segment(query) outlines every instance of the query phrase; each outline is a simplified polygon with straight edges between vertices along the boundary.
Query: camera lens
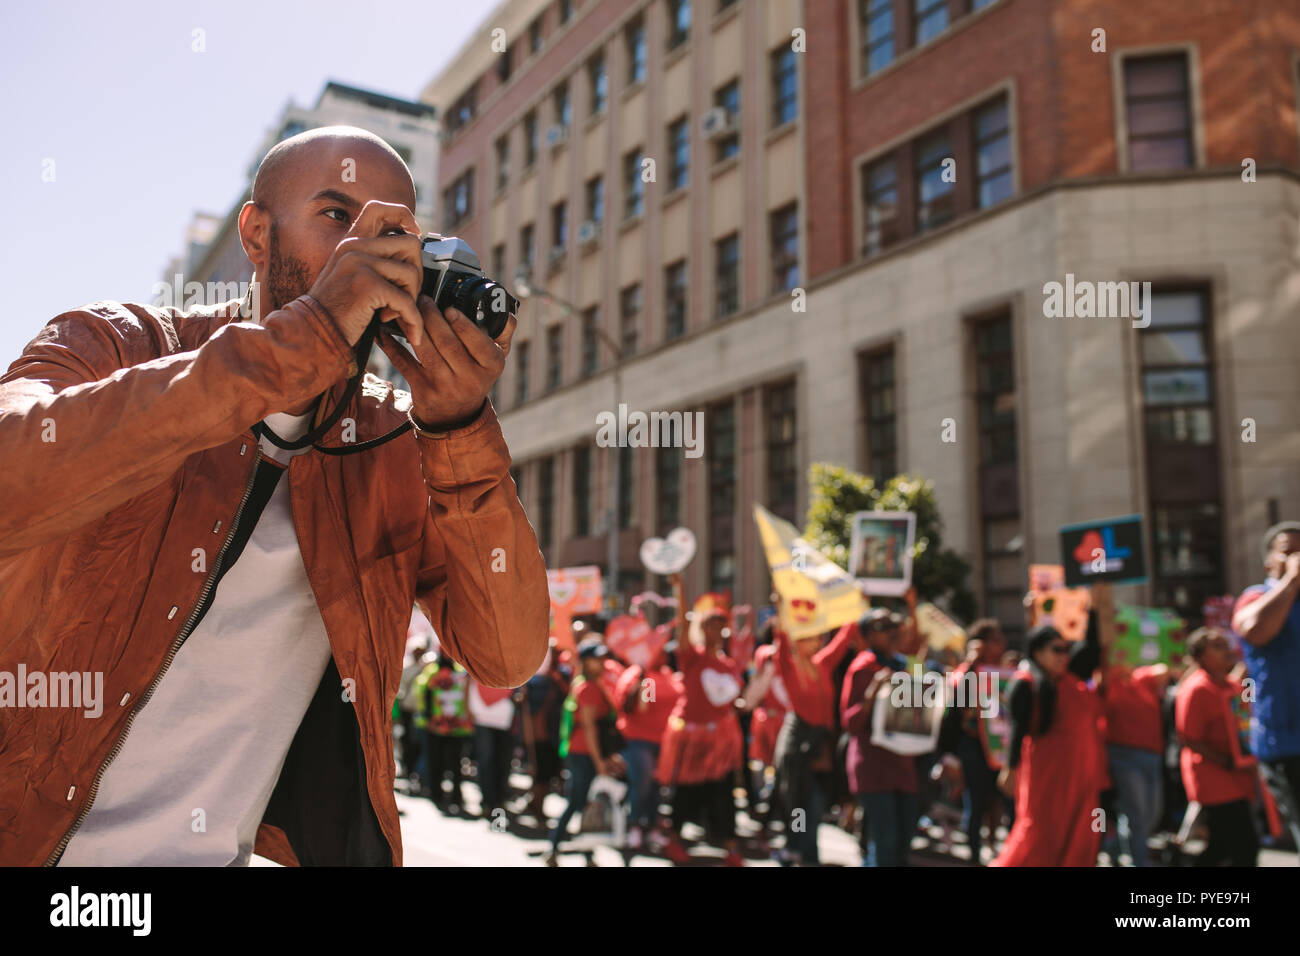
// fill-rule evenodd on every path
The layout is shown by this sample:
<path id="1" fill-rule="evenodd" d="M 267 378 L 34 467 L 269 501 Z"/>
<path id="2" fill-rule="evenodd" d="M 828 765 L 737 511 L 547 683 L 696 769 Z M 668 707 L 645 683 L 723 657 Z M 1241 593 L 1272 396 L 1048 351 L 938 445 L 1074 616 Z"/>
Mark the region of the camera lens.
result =
<path id="1" fill-rule="evenodd" d="M 437 299 L 438 308 L 444 312 L 449 308 L 454 308 L 472 320 L 492 338 L 497 338 L 504 330 L 510 314 L 518 311 L 519 302 L 498 283 L 484 277 L 467 273 L 456 273 L 448 276 Z"/>

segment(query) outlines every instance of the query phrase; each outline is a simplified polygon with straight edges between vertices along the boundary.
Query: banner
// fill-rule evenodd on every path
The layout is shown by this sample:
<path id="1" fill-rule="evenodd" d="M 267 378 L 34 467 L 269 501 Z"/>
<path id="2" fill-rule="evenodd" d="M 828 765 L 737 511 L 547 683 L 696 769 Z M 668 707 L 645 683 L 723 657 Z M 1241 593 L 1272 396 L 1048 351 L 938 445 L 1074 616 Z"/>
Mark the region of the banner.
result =
<path id="1" fill-rule="evenodd" d="M 575 646 L 572 630 L 572 617 L 579 615 L 599 612 L 603 606 L 601 573 L 599 566 L 581 566 L 569 568 L 547 570 L 551 609 L 551 636 L 556 639 L 561 649 L 574 650 Z"/>
<path id="2" fill-rule="evenodd" d="M 847 573 L 802 539 L 792 525 L 769 512 L 761 506 L 755 504 L 754 513 L 776 591 L 781 595 L 780 625 L 792 639 L 817 636 L 860 618 L 867 610 L 867 602 L 855 583 Z"/>
<path id="3" fill-rule="evenodd" d="M 999 770 L 1005 766 L 1010 748 L 1012 734 L 1008 690 L 1015 676 L 1015 670 L 1004 668 L 995 669 L 999 704 L 993 716 L 980 716 L 978 722 L 980 738 L 990 767 Z"/>
<path id="4" fill-rule="evenodd" d="M 933 752 L 936 748 L 945 706 L 943 681 L 927 683 L 922 676 L 900 672 L 891 675 L 890 685 L 880 690 L 873 704 L 871 744 L 902 755 L 917 755 Z"/>
<path id="5" fill-rule="evenodd" d="M 864 511 L 852 515 L 851 534 L 850 569 L 852 576 L 862 584 L 866 594 L 897 597 L 903 596 L 911 585 L 913 552 L 915 540 L 915 514 L 910 512 Z"/>
<path id="6" fill-rule="evenodd" d="M 1066 587 L 1079 587 L 1102 581 L 1117 583 L 1144 583 L 1147 579 L 1142 518 L 1139 514 L 1088 522 L 1062 527 L 1059 532 Z"/>
<path id="7" fill-rule="evenodd" d="M 1185 637 L 1185 622 L 1170 609 L 1138 607 L 1120 604 L 1117 608 L 1114 641 L 1110 650 L 1109 660 L 1111 664 L 1135 667 L 1161 663 L 1177 666 L 1183 662 Z"/>
<path id="8" fill-rule="evenodd" d="M 612 619 L 606 624 L 605 643 L 616 655 L 630 665 L 648 669 L 668 640 L 670 627 L 653 628 L 644 617 L 633 615 L 621 615 Z"/>
<path id="9" fill-rule="evenodd" d="M 1055 627 L 1064 638 L 1073 641 L 1085 638 L 1091 596 L 1087 588 L 1065 588 L 1065 568 L 1061 565 L 1036 565 L 1029 566 L 1029 591 L 1033 598 L 1035 626 L 1048 625 Z"/>
<path id="10" fill-rule="evenodd" d="M 949 649 L 961 654 L 965 649 L 966 632 L 961 626 L 936 606 L 927 601 L 917 605 L 916 612 L 917 626 L 926 645 L 935 650 Z"/>

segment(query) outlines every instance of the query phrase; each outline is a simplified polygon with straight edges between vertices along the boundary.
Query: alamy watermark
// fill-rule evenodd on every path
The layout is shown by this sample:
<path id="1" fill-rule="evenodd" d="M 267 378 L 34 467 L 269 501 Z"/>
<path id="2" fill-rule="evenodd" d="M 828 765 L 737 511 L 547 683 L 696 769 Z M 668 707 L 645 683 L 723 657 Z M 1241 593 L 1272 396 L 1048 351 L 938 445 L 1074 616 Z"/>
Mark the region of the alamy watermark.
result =
<path id="1" fill-rule="evenodd" d="M 85 717 L 98 718 L 103 712 L 103 672 L 60 672 L 28 671 L 25 664 L 19 663 L 16 672 L 0 671 L 0 708 L 42 708 L 46 707 L 83 709 Z"/>
<path id="2" fill-rule="evenodd" d="M 700 458 L 703 453 L 704 412 L 647 412 L 636 410 L 629 412 L 627 405 L 620 402 L 617 414 L 611 411 L 601 411 L 596 418 L 597 430 L 596 445 L 603 448 L 613 447 L 654 448 L 676 447 L 684 448 L 686 458 Z"/>
<path id="3" fill-rule="evenodd" d="M 1043 287 L 1044 300 L 1043 315 L 1049 318 L 1131 318 L 1133 327 L 1144 329 L 1150 325 L 1152 297 L 1151 281 L 1109 282 L 1076 281 L 1074 273 L 1067 273 L 1064 283 L 1049 280 Z"/>
<path id="4" fill-rule="evenodd" d="M 162 281 L 153 284 L 151 305 L 162 308 L 175 308 L 181 311 L 187 311 L 198 306 L 215 305 L 236 299 L 240 300 L 238 312 L 241 319 L 251 319 L 260 314 L 260 284 L 233 281 L 223 282 L 210 281 L 205 284 L 195 281 L 186 282 L 182 274 L 176 273 L 170 283 Z"/>

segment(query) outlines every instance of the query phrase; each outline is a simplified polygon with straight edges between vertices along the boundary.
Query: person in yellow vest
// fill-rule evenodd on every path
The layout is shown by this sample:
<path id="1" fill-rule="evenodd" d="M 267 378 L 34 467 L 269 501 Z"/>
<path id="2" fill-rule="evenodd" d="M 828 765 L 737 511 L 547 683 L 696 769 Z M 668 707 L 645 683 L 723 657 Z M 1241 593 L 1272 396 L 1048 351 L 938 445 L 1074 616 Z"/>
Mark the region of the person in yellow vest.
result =
<path id="1" fill-rule="evenodd" d="M 460 815 L 463 806 L 462 785 L 463 779 L 462 762 L 466 745 L 472 732 L 472 723 L 468 708 L 468 673 L 440 649 L 438 659 L 427 666 L 415 680 L 415 689 L 418 695 L 417 726 L 423 717 L 426 734 L 426 748 L 428 773 L 428 795 L 440 811 L 448 815 Z M 450 795 L 444 790 L 445 778 L 449 773 L 452 784 Z"/>

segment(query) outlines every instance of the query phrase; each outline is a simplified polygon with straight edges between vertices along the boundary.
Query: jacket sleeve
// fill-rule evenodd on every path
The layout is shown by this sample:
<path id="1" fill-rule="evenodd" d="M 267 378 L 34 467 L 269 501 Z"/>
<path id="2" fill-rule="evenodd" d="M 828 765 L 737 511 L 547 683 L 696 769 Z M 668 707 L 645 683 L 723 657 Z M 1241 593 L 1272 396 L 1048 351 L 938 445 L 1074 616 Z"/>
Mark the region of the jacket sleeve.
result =
<path id="1" fill-rule="evenodd" d="M 165 353 L 180 342 L 169 319 L 142 307 L 105 303 L 63 314 L 48 324 L 0 379 L 0 499 L 0 559 L 69 534 L 164 481 L 193 453 L 228 442 L 269 414 L 306 402 L 348 374 L 355 363 L 353 353 L 327 313 L 306 295 L 266 317 L 264 326 L 241 322 L 225 324 L 197 349 Z"/>
<path id="2" fill-rule="evenodd" d="M 544 560 L 509 473 L 510 456 L 494 410 L 488 402 L 476 423 L 444 434 L 415 430 L 429 499 L 416 597 L 443 646 L 477 680 L 487 687 L 513 687 L 525 683 L 539 668 L 547 650 L 550 602 Z"/>
<path id="3" fill-rule="evenodd" d="M 856 661 L 846 675 L 842 691 L 841 708 L 842 725 L 846 731 L 856 736 L 868 736 L 870 732 L 874 701 L 869 704 L 864 701 L 864 696 L 878 668 L 869 663 L 859 666 Z"/>

